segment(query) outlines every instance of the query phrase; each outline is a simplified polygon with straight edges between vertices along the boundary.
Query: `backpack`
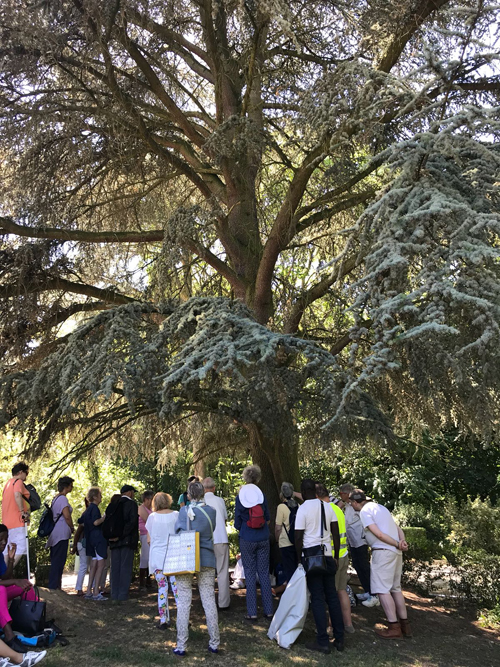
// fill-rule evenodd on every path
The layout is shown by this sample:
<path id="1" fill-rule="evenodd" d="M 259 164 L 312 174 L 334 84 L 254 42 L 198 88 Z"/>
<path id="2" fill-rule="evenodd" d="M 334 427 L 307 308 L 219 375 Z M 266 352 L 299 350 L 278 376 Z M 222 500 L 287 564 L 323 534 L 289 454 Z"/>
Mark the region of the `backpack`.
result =
<path id="1" fill-rule="evenodd" d="M 283 527 L 287 535 L 289 541 L 294 545 L 295 543 L 295 522 L 297 514 L 298 509 L 298 505 L 296 505 L 292 508 L 289 507 L 290 512 L 289 517 L 289 527 L 288 531 L 283 523 Z M 287 503 L 284 504 L 288 507 Z"/>
<path id="2" fill-rule="evenodd" d="M 45 508 L 42 514 L 39 525 L 37 533 L 38 537 L 44 538 L 49 536 L 52 532 L 56 524 L 63 515 L 62 511 L 55 522 L 53 512 L 51 505 L 50 507 L 47 503 L 44 503 Z"/>
<path id="3" fill-rule="evenodd" d="M 29 491 L 30 495 L 27 501 L 30 507 L 30 511 L 32 512 L 36 511 L 40 509 L 42 505 L 40 497 L 34 486 L 30 484 L 25 484 L 25 488 Z"/>
<path id="4" fill-rule="evenodd" d="M 253 529 L 259 529 L 263 527 L 266 523 L 263 509 L 262 505 L 258 504 L 249 508 L 249 518 L 247 522 L 247 526 Z"/>
<path id="5" fill-rule="evenodd" d="M 102 525 L 102 535 L 108 540 L 113 540 L 120 539 L 123 535 L 124 528 L 123 503 L 121 500 L 117 502 L 109 504 L 105 512 L 106 516 Z"/>
<path id="6" fill-rule="evenodd" d="M 25 488 L 29 491 L 29 498 L 23 498 L 28 504 L 31 512 L 36 511 L 40 509 L 42 504 L 40 497 L 34 486 L 31 484 L 25 484 Z M 17 478 L 13 485 L 13 487 L 18 480 Z"/>

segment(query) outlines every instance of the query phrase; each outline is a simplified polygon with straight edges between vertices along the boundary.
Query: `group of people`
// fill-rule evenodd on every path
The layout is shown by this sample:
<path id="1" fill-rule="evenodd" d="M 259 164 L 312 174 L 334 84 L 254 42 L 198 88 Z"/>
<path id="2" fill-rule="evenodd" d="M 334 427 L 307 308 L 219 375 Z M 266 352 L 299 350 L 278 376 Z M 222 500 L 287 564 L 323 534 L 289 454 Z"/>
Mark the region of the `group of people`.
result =
<path id="1" fill-rule="evenodd" d="M 317 634 L 315 642 L 306 643 L 306 648 L 323 653 L 344 649 L 344 634 L 354 632 L 351 616 L 351 603 L 347 592 L 349 553 L 364 591 L 359 597 L 365 606 L 382 605 L 387 617 L 387 627 L 375 629 L 379 636 L 388 639 L 411 635 L 401 584 L 402 554 L 408 547 L 403 532 L 395 523 L 389 511 L 347 483 L 339 488 L 340 499 L 331 498 L 324 484 L 305 478 L 298 493 L 288 481 L 281 485 L 281 499 L 275 518 L 275 537 L 280 549 L 284 582 L 272 590 L 270 574 L 270 514 L 267 500 L 259 485 L 262 471 L 253 464 L 243 470 L 243 482 L 235 501 L 234 527 L 239 532 L 240 562 L 246 586 L 246 622 L 253 623 L 258 620 L 257 581 L 260 587 L 264 619 L 272 620 L 274 610 L 274 597 L 283 591 L 299 565 L 304 567 Z M 192 574 L 167 575 L 164 566 L 170 537 L 187 530 L 199 532 L 200 571 L 195 575 L 207 622 L 210 652 L 218 653 L 220 641 L 218 613 L 230 608 L 229 543 L 226 525 L 228 516 L 224 500 L 215 494 L 215 481 L 209 477 L 201 480 L 193 476 L 188 479 L 188 488 L 179 498 L 179 511 L 172 510 L 172 496 L 163 492 L 144 491 L 140 506 L 135 501 L 136 488 L 125 484 L 101 515 L 102 492 L 97 486 L 89 489 L 86 498 L 86 509 L 79 519 L 73 549 L 81 557 L 76 593 L 83 595 L 83 578 L 89 566 L 87 598 L 100 602 L 108 599 L 103 595 L 108 561 L 111 567 L 111 599 L 118 601 L 127 601 L 132 578 L 134 554 L 140 541 L 141 547 L 139 586 L 144 589 L 151 585 L 151 576 L 156 580 L 158 591 L 159 630 L 171 627 L 167 592 L 170 586 L 176 607 L 177 646 L 172 650 L 176 656 L 185 656 L 188 638 L 193 578 Z M 0 623 L 11 650 L 20 648 L 12 632 L 7 606 L 9 600 L 25 591 L 30 599 L 35 595 L 30 582 L 12 579 L 12 568 L 25 547 L 24 525 L 30 516 L 24 482 L 29 471 L 25 463 L 13 466 L 13 478 L 5 485 L 2 507 L 3 524 L 0 528 L 0 597 Z M 70 538 L 74 530 L 71 507 L 67 498 L 73 487 L 73 479 L 65 476 L 58 481 L 58 492 L 51 504 L 55 524 L 47 544 L 51 554 L 49 588 L 60 588 Z M 323 558 L 323 567 L 308 569 L 308 563 L 320 554 Z M 219 587 L 216 603 L 215 578 Z M 333 644 L 329 636 L 329 625 L 333 635 Z"/>

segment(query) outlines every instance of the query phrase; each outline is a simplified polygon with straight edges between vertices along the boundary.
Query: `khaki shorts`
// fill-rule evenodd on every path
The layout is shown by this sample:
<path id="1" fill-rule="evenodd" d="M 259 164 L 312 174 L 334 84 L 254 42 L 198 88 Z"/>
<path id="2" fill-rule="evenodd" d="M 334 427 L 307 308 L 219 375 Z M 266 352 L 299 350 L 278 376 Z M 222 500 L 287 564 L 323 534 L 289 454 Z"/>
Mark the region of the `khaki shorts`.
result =
<path id="1" fill-rule="evenodd" d="M 393 592 L 401 592 L 402 556 L 401 552 L 397 553 L 387 549 L 374 549 L 372 553 L 370 577 L 370 591 L 372 595 L 377 594 L 387 594 Z"/>
<path id="2" fill-rule="evenodd" d="M 348 555 L 347 555 L 339 559 L 339 563 L 337 571 L 335 577 L 335 585 L 337 591 L 342 590 L 346 590 L 348 582 L 348 571 L 349 559 Z"/>

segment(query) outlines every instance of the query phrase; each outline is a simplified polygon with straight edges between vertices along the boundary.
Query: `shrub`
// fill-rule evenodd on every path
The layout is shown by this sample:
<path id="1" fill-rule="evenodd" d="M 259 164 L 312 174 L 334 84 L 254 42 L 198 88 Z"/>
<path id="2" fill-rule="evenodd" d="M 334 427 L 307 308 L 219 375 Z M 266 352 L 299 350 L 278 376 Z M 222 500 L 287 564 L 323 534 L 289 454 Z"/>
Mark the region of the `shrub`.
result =
<path id="1" fill-rule="evenodd" d="M 425 529 L 428 539 L 437 543 L 442 542 L 445 538 L 449 531 L 449 526 L 445 517 L 437 515 L 434 510 L 419 504 L 403 504 L 397 506 L 393 513 L 394 520 L 406 531 L 406 527 L 420 527 Z"/>
<path id="2" fill-rule="evenodd" d="M 452 579 L 450 583 L 452 589 L 458 594 L 476 603 L 480 606 L 488 608 L 493 608 L 500 605 L 500 556 L 480 550 L 459 553 L 455 564 L 457 577 Z"/>
<path id="3" fill-rule="evenodd" d="M 500 556 L 500 507 L 493 506 L 489 500 L 482 500 L 478 499 L 472 500 L 468 498 L 466 503 L 459 505 L 451 501 L 445 508 L 445 512 L 450 518 L 450 525 L 451 531 L 448 537 L 449 544 L 460 554 L 466 549 L 475 552 L 481 551 Z"/>

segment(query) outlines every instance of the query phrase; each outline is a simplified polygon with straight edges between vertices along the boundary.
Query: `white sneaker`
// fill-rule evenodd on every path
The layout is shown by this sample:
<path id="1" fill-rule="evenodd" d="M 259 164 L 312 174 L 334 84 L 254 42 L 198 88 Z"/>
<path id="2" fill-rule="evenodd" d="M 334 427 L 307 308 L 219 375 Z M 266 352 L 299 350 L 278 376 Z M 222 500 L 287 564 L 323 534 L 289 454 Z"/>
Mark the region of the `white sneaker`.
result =
<path id="1" fill-rule="evenodd" d="M 45 658 L 47 651 L 37 652 L 31 651 L 24 654 L 24 658 L 19 667 L 31 667 L 39 662 Z"/>
<path id="2" fill-rule="evenodd" d="M 360 601 L 364 601 L 369 599 L 371 597 L 370 594 L 365 592 L 366 593 L 360 594 L 356 594 L 356 598 Z"/>
<path id="3" fill-rule="evenodd" d="M 370 597 L 366 600 L 361 603 L 366 607 L 375 607 L 380 606 L 380 602 L 377 596 L 375 595 Z"/>

